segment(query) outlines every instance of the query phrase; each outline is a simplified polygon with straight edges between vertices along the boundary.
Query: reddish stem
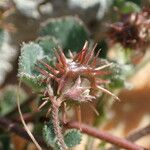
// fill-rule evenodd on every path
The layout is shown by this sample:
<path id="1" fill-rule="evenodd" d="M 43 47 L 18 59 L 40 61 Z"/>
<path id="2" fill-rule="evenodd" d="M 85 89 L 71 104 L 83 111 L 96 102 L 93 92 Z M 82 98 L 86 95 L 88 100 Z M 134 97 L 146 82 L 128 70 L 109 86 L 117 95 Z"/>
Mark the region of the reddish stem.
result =
<path id="1" fill-rule="evenodd" d="M 117 145 L 119 147 L 124 148 L 130 150 L 144 150 L 144 148 L 129 141 L 125 139 L 120 138 L 110 134 L 104 131 L 99 130 L 95 128 L 89 126 L 85 124 L 81 124 L 81 125 L 77 122 L 68 122 L 66 125 L 66 127 L 71 128 L 82 129 L 81 132 L 85 133 L 92 136 L 93 137 L 95 137 L 108 142 L 112 144 Z"/>

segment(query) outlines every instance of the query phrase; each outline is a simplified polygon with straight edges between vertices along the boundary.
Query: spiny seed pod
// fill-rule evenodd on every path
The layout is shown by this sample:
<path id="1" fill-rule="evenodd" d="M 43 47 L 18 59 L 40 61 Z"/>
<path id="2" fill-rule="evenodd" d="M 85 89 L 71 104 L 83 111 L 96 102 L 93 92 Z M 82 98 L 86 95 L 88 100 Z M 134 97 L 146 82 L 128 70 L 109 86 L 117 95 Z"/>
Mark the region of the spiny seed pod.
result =
<path id="1" fill-rule="evenodd" d="M 109 28 L 108 34 L 110 38 L 113 43 L 119 42 L 120 43 L 126 48 L 132 48 L 136 50 L 140 50 L 139 49 L 144 51 L 149 44 L 150 42 L 150 9 L 143 9 L 143 11 L 139 13 L 132 13 L 129 15 L 123 16 L 121 21 L 113 24 L 109 25 L 110 29 Z"/>
<path id="2" fill-rule="evenodd" d="M 96 44 L 92 50 L 88 51 L 88 43 L 86 42 L 83 48 L 79 53 L 75 54 L 75 55 L 70 52 L 71 57 L 70 58 L 66 58 L 66 57 L 61 49 L 59 47 L 58 51 L 54 51 L 58 61 L 55 65 L 55 68 L 49 65 L 42 61 L 38 61 L 49 71 L 37 67 L 37 69 L 41 74 L 45 76 L 46 80 L 51 82 L 51 86 L 54 94 L 56 96 L 62 96 L 64 100 L 65 100 L 69 99 L 77 102 L 81 102 L 92 101 L 92 99 L 96 99 L 95 91 L 101 90 L 101 91 L 111 95 L 118 99 L 115 95 L 110 92 L 102 87 L 101 84 L 107 83 L 107 81 L 103 80 L 102 77 L 103 76 L 110 73 L 104 69 L 112 65 L 112 63 L 104 64 L 98 59 L 99 52 L 99 50 L 95 57 L 94 53 L 96 46 Z"/>

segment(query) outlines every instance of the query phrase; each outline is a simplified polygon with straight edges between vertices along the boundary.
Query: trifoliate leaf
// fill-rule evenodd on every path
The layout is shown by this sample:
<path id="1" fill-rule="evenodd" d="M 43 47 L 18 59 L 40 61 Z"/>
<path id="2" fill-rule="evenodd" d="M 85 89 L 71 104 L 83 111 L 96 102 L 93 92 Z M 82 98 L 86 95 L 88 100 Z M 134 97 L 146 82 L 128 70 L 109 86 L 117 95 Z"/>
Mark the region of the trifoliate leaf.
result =
<path id="1" fill-rule="evenodd" d="M 2 91 L 1 89 L 0 96 L 0 115 L 2 115 L 2 116 L 10 112 L 17 106 L 16 102 L 18 94 L 17 96 L 18 93 L 20 98 L 20 100 L 19 98 L 21 104 L 27 97 L 27 96 L 24 90 L 20 88 L 18 92 L 18 87 L 13 85 L 8 85 L 10 86 L 6 86 Z"/>
<path id="2" fill-rule="evenodd" d="M 80 130 L 73 129 L 71 129 L 67 131 L 66 132 L 64 136 L 64 140 L 66 144 L 69 148 L 71 148 L 79 144 L 80 144 L 80 143 L 82 139 L 82 134 L 78 131 Z"/>
<path id="3" fill-rule="evenodd" d="M 44 57 L 44 53 L 42 47 L 41 48 L 38 44 L 31 42 L 27 44 L 23 44 L 22 48 L 21 49 L 21 55 L 19 61 L 19 76 L 21 79 L 22 80 L 33 87 L 37 89 L 40 87 L 40 82 L 39 82 L 42 77 L 35 69 L 35 65 L 37 61 L 38 60 L 43 58 Z"/>
<path id="4" fill-rule="evenodd" d="M 60 41 L 59 42 L 62 44 L 63 49 L 67 50 L 70 49 L 74 50 L 75 51 L 79 50 L 83 47 L 85 40 L 86 40 L 90 37 L 88 37 L 88 33 L 86 29 L 83 24 L 83 23 L 80 19 L 76 17 L 72 17 L 68 16 L 69 17 L 64 17 L 56 19 L 51 19 L 47 21 L 47 22 L 42 25 L 40 33 L 43 36 L 47 35 L 52 36 L 53 36 Z"/>
<path id="5" fill-rule="evenodd" d="M 44 125 L 43 130 L 43 136 L 44 140 L 47 144 L 49 146 L 54 146 L 55 142 L 55 136 L 54 129 L 53 125 L 51 121 L 48 122 L 48 123 Z"/>

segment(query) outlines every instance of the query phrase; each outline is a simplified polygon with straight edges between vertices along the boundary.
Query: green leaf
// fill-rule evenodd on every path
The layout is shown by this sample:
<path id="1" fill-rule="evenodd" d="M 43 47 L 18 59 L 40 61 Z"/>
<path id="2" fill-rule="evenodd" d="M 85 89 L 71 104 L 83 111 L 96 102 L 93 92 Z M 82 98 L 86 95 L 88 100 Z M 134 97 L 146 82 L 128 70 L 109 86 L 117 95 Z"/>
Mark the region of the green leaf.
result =
<path id="1" fill-rule="evenodd" d="M 61 45 L 58 40 L 54 37 L 50 36 L 43 36 L 45 37 L 41 37 L 37 39 L 37 43 L 42 47 L 45 54 L 50 56 L 51 58 L 54 57 L 54 48 L 59 47 L 57 46 L 61 46 Z"/>
<path id="2" fill-rule="evenodd" d="M 133 2 L 129 1 L 128 1 L 126 2 L 125 2 L 121 10 L 121 12 L 125 14 L 128 13 L 136 12 L 140 12 L 140 10 L 141 10 L 139 6 Z"/>
<path id="3" fill-rule="evenodd" d="M 20 97 L 20 103 L 22 103 L 27 97 L 27 96 L 24 90 L 20 88 L 18 92 L 18 87 L 13 85 L 8 85 L 10 86 L 6 86 L 0 93 L 0 115 L 3 115 L 1 116 L 5 115 L 10 112 L 17 106 L 16 102 L 18 94 L 17 96 L 18 93 Z"/>
<path id="4" fill-rule="evenodd" d="M 2 29 L 0 29 L 0 47 L 1 49 L 4 39 L 4 30 Z"/>
<path id="5" fill-rule="evenodd" d="M 119 64 L 115 63 L 114 62 L 113 67 L 112 65 L 110 69 L 112 73 L 110 74 L 108 78 L 109 78 L 110 82 L 109 87 L 112 89 L 120 88 L 124 87 L 125 83 L 124 85 L 125 80 L 124 75 L 122 73 L 122 69 Z"/>
<path id="6" fill-rule="evenodd" d="M 107 142 L 103 141 L 102 140 L 98 146 L 99 150 L 105 150 L 106 148 L 106 146 Z"/>
<path id="7" fill-rule="evenodd" d="M 54 38 L 56 37 L 48 36 L 43 36 L 45 37 L 41 37 L 36 40 L 38 44 L 42 47 L 43 51 L 44 51 L 45 57 L 47 60 L 47 61 L 50 65 L 54 65 L 54 64 L 56 60 L 56 58 L 54 52 L 55 50 L 53 49 L 57 49 L 58 46 L 61 47 L 61 45 L 57 39 Z"/>
<path id="8" fill-rule="evenodd" d="M 64 17 L 55 19 L 51 19 L 46 22 L 46 23 L 42 25 L 40 33 L 43 36 L 48 35 L 53 36 L 57 39 L 59 40 L 59 41 L 62 45 L 65 50 L 71 49 L 75 51 L 79 50 L 83 47 L 85 40 L 86 40 L 90 37 L 88 37 L 88 33 L 86 29 L 83 24 L 83 23 L 79 18 L 75 17 L 67 16 L 69 17 Z"/>
<path id="9" fill-rule="evenodd" d="M 131 1 L 140 6 L 141 6 L 142 2 L 142 0 L 129 0 Z"/>
<path id="10" fill-rule="evenodd" d="M 34 70 L 35 65 L 38 59 L 42 59 L 44 57 L 44 53 L 42 48 L 39 45 L 32 42 L 27 44 L 26 45 L 25 43 L 21 49 L 21 55 L 19 65 L 20 65 L 19 68 L 20 66 L 19 71 L 20 75 L 24 74 L 28 74 L 29 76 L 33 76 L 33 75 L 37 76 L 38 74 L 39 73 L 35 73 Z"/>
<path id="11" fill-rule="evenodd" d="M 124 64 L 114 63 L 114 65 L 110 68 L 112 73 L 110 73 L 112 74 L 108 76 L 108 78 L 110 81 L 109 87 L 112 88 L 116 89 L 117 88 L 122 88 L 128 86 L 127 82 L 126 84 L 126 79 L 131 75 L 133 74 L 134 70 L 133 66 L 130 64 Z"/>
<path id="12" fill-rule="evenodd" d="M 125 0 L 114 0 L 114 2 L 113 6 L 119 7 L 119 8 L 124 4 Z"/>
<path id="13" fill-rule="evenodd" d="M 0 136 L 0 148 L 4 150 L 11 150 L 12 149 L 11 144 L 11 139 L 9 135 L 5 134 L 4 134 Z"/>
<path id="14" fill-rule="evenodd" d="M 40 82 L 42 78 L 42 77 L 35 69 L 35 65 L 38 59 L 40 59 L 44 58 L 44 53 L 42 47 L 41 48 L 38 44 L 31 42 L 27 44 L 23 44 L 22 48 L 21 49 L 21 55 L 19 61 L 19 76 L 21 79 L 22 80 L 29 85 L 36 89 L 40 88 L 41 86 L 40 87 Z"/>
<path id="15" fill-rule="evenodd" d="M 62 148 L 56 143 L 58 142 L 55 142 L 54 149 L 55 150 L 62 150 Z"/>
<path id="16" fill-rule="evenodd" d="M 67 131 L 66 132 L 64 136 L 64 140 L 66 144 L 69 148 L 71 148 L 79 144 L 80 144 L 80 143 L 82 139 L 82 134 L 78 131 L 80 130 L 73 129 L 71 129 Z"/>
<path id="17" fill-rule="evenodd" d="M 20 76 L 20 80 L 27 84 L 29 86 L 33 88 L 33 89 L 37 91 L 43 87 L 42 83 L 41 85 L 43 79 L 44 78 L 40 75 L 37 76 L 33 75 L 32 76 L 24 73 L 25 74 L 18 75 Z"/>
<path id="18" fill-rule="evenodd" d="M 44 125 L 43 130 L 43 136 L 44 140 L 47 144 L 49 146 L 54 146 L 55 142 L 55 136 L 54 129 L 53 125 L 51 121 L 48 122 L 48 123 Z"/>

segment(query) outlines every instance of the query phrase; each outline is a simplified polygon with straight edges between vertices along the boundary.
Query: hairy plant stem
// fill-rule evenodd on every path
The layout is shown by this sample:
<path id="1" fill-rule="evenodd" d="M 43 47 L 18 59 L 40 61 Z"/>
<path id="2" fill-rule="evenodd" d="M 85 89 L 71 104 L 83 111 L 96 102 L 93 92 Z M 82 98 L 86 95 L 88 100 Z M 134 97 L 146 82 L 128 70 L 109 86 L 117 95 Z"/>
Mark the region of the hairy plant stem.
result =
<path id="1" fill-rule="evenodd" d="M 51 108 L 52 114 L 52 120 L 54 128 L 54 131 L 57 139 L 57 143 L 60 149 L 61 150 L 66 150 L 67 149 L 66 145 L 64 141 L 64 136 L 63 138 L 62 130 L 60 126 L 59 115 L 59 108 L 60 106 L 54 103 L 53 103 Z"/>
<path id="2" fill-rule="evenodd" d="M 56 138 L 56 142 L 59 147 L 60 150 L 66 150 L 67 148 L 66 143 L 65 145 L 64 138 L 62 132 L 62 128 L 60 126 L 59 112 L 61 104 L 62 104 L 63 100 L 62 96 L 58 97 L 59 96 L 53 96 L 53 92 L 51 92 L 51 87 L 52 86 L 48 85 L 47 92 L 50 102 L 51 100 L 51 105 L 52 121 L 54 129 L 54 131 Z"/>

